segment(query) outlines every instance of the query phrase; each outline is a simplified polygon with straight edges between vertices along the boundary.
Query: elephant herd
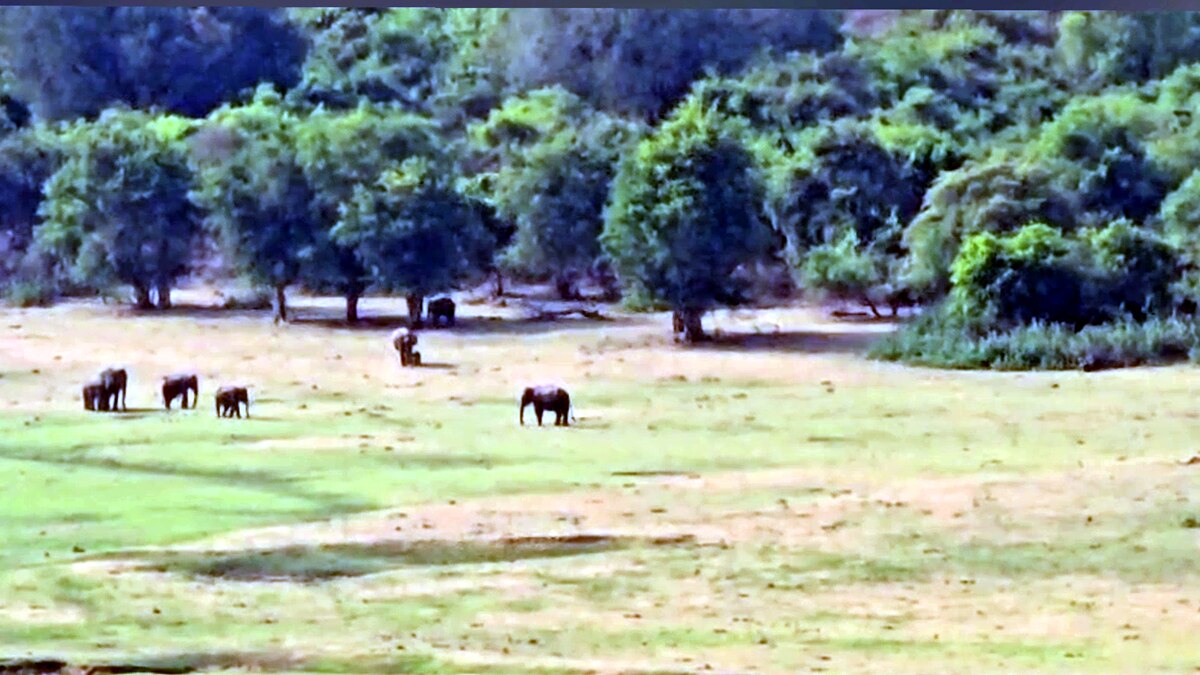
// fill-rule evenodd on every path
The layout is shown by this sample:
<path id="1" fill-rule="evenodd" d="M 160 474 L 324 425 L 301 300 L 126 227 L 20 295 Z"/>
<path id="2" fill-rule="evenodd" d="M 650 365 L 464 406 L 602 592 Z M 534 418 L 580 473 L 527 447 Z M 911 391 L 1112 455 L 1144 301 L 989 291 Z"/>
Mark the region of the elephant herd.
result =
<path id="1" fill-rule="evenodd" d="M 108 368 L 101 372 L 97 379 L 85 384 L 81 390 L 85 410 L 103 412 L 127 411 L 126 396 L 129 378 L 126 370 L 122 368 Z M 164 406 L 169 411 L 174 400 L 181 399 L 181 408 L 188 408 L 188 393 L 191 392 L 191 408 L 195 409 L 198 403 L 198 375 L 188 373 L 163 376 L 161 388 Z M 241 417 L 241 408 L 244 404 L 247 418 L 249 416 L 249 397 L 247 388 L 242 386 L 221 386 L 214 394 L 216 413 L 218 417 Z"/>
<path id="2" fill-rule="evenodd" d="M 100 373 L 97 379 L 85 384 L 81 390 L 85 410 L 102 412 L 127 410 L 125 399 L 128 383 L 128 374 L 123 368 L 108 368 Z M 555 416 L 554 426 L 569 426 L 569 419 L 574 419 L 570 396 L 565 389 L 552 385 L 525 387 L 520 400 L 519 423 L 524 426 L 524 412 L 527 407 L 532 406 L 539 426 L 543 424 L 543 414 L 551 411 Z M 174 400 L 182 399 L 181 406 L 186 409 L 190 391 L 193 410 L 198 405 L 198 375 L 187 373 L 163 376 L 161 388 L 164 406 L 169 411 Z M 241 417 L 241 407 L 245 407 L 249 419 L 249 397 L 247 388 L 242 386 L 221 386 L 214 394 L 215 410 L 218 417 Z M 398 354 L 402 367 L 421 366 L 421 353 L 415 350 L 418 340 L 416 331 L 402 326 L 391 333 L 391 344 Z M 429 317 L 436 325 L 440 320 L 453 327 L 455 321 L 455 303 L 448 297 L 429 302 Z"/>

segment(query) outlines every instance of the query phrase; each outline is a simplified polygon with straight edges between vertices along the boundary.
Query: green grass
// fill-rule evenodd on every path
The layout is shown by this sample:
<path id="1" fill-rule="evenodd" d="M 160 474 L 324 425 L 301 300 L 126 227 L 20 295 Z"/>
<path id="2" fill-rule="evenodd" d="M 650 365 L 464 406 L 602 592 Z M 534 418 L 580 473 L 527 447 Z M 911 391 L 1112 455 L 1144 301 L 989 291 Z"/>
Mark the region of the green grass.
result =
<path id="1" fill-rule="evenodd" d="M 1200 471 L 1168 463 L 1194 451 L 1199 372 L 1187 367 L 1106 373 L 952 373 L 882 364 L 854 355 L 751 352 L 732 354 L 639 345 L 597 353 L 607 328 L 569 331 L 537 338 L 429 332 L 422 349 L 452 369 L 400 372 L 377 347 L 380 334 L 216 321 L 232 347 L 212 357 L 198 410 L 99 415 L 76 410 L 75 387 L 108 352 L 112 332 L 141 333 L 178 348 L 180 360 L 201 349 L 187 321 L 147 317 L 134 320 L 34 311 L 3 321 L 25 325 L 4 340 L 3 400 L 25 404 L 0 410 L 0 571 L 0 656 L 50 655 L 77 663 L 165 663 L 216 670 L 244 667 L 276 672 L 585 672 L 599 660 L 662 673 L 766 667 L 774 673 L 821 667 L 837 672 L 1114 671 L 1134 664 L 1170 670 L 1200 665 L 1200 651 L 1187 636 L 1195 623 L 1195 543 Z M 521 382 L 552 375 L 569 381 L 580 423 L 569 430 L 517 426 L 514 391 Z M 352 529 L 326 543 L 261 542 L 256 550 L 199 546 L 209 537 L 262 527 L 327 521 L 330 532 L 357 518 L 384 518 L 373 539 Z M 1082 596 L 1075 605 L 1044 590 L 1085 578 L 1119 593 L 1159 595 L 1162 604 L 1132 617 Z M 252 381 L 260 390 L 249 420 L 216 420 L 209 409 L 212 379 Z M 421 526 L 434 510 L 471 506 L 456 532 L 487 524 L 478 537 L 458 541 Z M 134 354 L 132 405 L 153 405 L 153 374 L 167 366 Z M 1043 614 L 1082 628 L 1070 635 L 1021 632 Z M 988 615 L 942 615 L 965 597 Z M 700 541 L 654 541 L 658 535 L 694 532 Z M 401 511 L 404 530 L 394 531 L 384 515 Z M 939 512 L 940 490 L 960 498 Z"/>

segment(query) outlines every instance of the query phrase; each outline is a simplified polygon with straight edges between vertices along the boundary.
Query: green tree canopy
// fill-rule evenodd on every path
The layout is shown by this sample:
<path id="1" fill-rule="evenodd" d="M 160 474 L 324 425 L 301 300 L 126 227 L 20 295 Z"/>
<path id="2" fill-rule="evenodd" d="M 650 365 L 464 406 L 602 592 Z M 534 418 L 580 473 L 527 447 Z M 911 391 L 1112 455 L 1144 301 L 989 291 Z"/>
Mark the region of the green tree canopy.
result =
<path id="1" fill-rule="evenodd" d="M 45 199 L 38 210 L 44 222 L 37 230 L 38 241 L 66 267 L 73 281 L 100 289 L 118 282 L 133 286 L 138 307 L 150 307 L 154 290 L 160 308 L 170 305 L 170 286 L 187 271 L 198 218 L 187 196 L 192 180 L 184 138 L 193 125 L 184 118 L 115 110 L 107 112 L 96 121 L 77 123 L 64 132 L 65 162 L 44 185 Z"/>
<path id="2" fill-rule="evenodd" d="M 414 156 L 387 170 L 374 183 L 357 185 L 350 200 L 341 207 L 339 220 L 332 232 L 334 241 L 353 250 L 373 283 L 383 290 L 403 292 L 408 298 L 410 321 L 420 326 L 425 296 L 447 291 L 482 270 L 491 251 L 492 242 L 478 207 L 455 189 L 452 172 L 426 157 Z"/>
<path id="3" fill-rule="evenodd" d="M 680 10 L 552 8 L 505 11 L 485 47 L 486 59 L 502 65 L 504 81 L 517 93 L 559 84 L 603 110 L 652 118 L 666 114 L 688 91 L 693 81 L 710 69 L 718 73 L 734 73 L 763 49 L 779 51 L 810 50 L 826 51 L 837 47 L 840 41 L 833 13 L 780 10 Z"/>
<path id="4" fill-rule="evenodd" d="M 122 103 L 137 109 L 157 108 L 189 116 L 203 116 L 224 102 L 264 81 L 286 88 L 298 82 L 305 49 L 303 37 L 286 21 L 282 11 L 251 8 L 117 7 L 97 8 L 39 6 L 11 6 L 0 11 L 0 56 L 12 72 L 14 92 L 45 120 L 95 116 L 106 107 Z"/>
<path id="5" fill-rule="evenodd" d="M 746 300 L 736 270 L 766 253 L 773 241 L 762 211 L 764 193 L 737 124 L 722 119 L 693 100 L 685 103 L 649 137 L 643 140 L 622 164 L 614 184 L 601 241 L 627 290 L 651 303 L 663 303 L 675 311 L 683 323 L 688 341 L 702 339 L 702 313 L 719 305 L 736 305 Z"/>
<path id="6" fill-rule="evenodd" d="M 199 179 L 192 199 L 205 210 L 209 227 L 250 274 L 275 290 L 276 319 L 287 320 L 286 287 L 300 280 L 307 254 L 317 242 L 322 222 L 314 191 L 296 154 L 296 135 L 302 117 L 284 105 L 280 96 L 271 86 L 261 86 L 252 101 L 244 105 L 226 105 L 210 114 L 192 140 L 192 154 Z"/>
<path id="7" fill-rule="evenodd" d="M 595 265 L 601 255 L 599 236 L 603 227 L 603 210 L 620 155 L 631 147 L 641 132 L 640 125 L 590 109 L 579 98 L 560 88 L 551 88 L 512 98 L 471 130 L 475 146 L 487 156 L 494 169 L 481 176 L 488 201 L 495 207 L 499 216 L 516 223 L 515 239 L 504 255 L 508 266 L 529 274 L 554 276 L 560 295 L 566 300 L 576 296 L 575 279 Z"/>
<path id="8" fill-rule="evenodd" d="M 306 286 L 312 290 L 336 292 L 346 299 L 347 321 L 357 321 L 357 304 L 369 281 L 368 275 L 353 250 L 337 243 L 330 233 L 338 220 L 341 206 L 353 198 L 355 186 L 373 183 L 390 164 L 414 155 L 429 155 L 438 143 L 437 129 L 429 119 L 405 112 L 396 107 L 370 104 L 364 100 L 353 109 L 339 112 L 319 109 L 299 121 L 294 137 L 296 158 L 312 191 L 321 225 L 313 234 L 312 245 L 303 252 L 304 263 L 301 275 Z"/>

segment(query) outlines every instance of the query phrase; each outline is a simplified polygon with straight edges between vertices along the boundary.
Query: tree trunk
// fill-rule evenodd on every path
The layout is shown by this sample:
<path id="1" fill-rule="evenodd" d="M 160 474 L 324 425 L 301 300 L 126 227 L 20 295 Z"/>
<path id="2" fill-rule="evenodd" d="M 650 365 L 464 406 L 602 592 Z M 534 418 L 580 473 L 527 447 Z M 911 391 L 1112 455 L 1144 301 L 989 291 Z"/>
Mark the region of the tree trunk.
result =
<path id="1" fill-rule="evenodd" d="M 352 291 L 345 294 L 346 310 L 346 321 L 349 323 L 355 323 L 359 321 L 358 307 L 360 296 L 358 291 Z"/>
<path id="2" fill-rule="evenodd" d="M 410 326 L 415 327 L 421 327 L 423 323 L 424 296 L 417 294 L 408 294 L 406 298 Z"/>
<path id="3" fill-rule="evenodd" d="M 609 274 L 604 274 L 601 278 L 600 282 L 602 290 L 603 299 L 608 302 L 615 302 L 619 300 L 621 296 L 617 278 L 613 275 Z"/>
<path id="4" fill-rule="evenodd" d="M 870 298 L 864 297 L 863 300 L 870 310 L 874 318 L 882 318 L 882 314 L 878 310 L 878 309 L 873 301 Z"/>
<path id="5" fill-rule="evenodd" d="M 286 297 L 285 293 L 286 285 L 277 285 L 275 288 L 275 301 L 274 306 L 276 322 L 287 322 L 288 318 L 287 314 Z"/>
<path id="6" fill-rule="evenodd" d="M 161 283 L 157 286 L 158 308 L 163 310 L 168 309 L 172 306 L 171 299 L 171 291 L 170 286 L 166 283 Z"/>
<path id="7" fill-rule="evenodd" d="M 153 304 L 151 300 L 150 290 L 148 287 L 139 285 L 134 285 L 135 297 L 135 304 L 138 309 L 153 309 Z"/>
<path id="8" fill-rule="evenodd" d="M 684 336 L 685 342 L 692 344 L 704 341 L 708 338 L 704 332 L 702 322 L 704 310 L 688 309 L 684 309 L 679 312 L 683 320 Z"/>
<path id="9" fill-rule="evenodd" d="M 494 289 L 493 298 L 500 298 L 504 296 L 504 285 L 503 274 L 500 270 L 496 270 L 495 274 L 496 278 L 495 291 Z"/>
<path id="10" fill-rule="evenodd" d="M 560 299 L 569 301 L 578 299 L 578 291 L 575 284 L 574 275 L 569 272 L 566 272 L 555 275 L 554 281 L 556 289 Z"/>

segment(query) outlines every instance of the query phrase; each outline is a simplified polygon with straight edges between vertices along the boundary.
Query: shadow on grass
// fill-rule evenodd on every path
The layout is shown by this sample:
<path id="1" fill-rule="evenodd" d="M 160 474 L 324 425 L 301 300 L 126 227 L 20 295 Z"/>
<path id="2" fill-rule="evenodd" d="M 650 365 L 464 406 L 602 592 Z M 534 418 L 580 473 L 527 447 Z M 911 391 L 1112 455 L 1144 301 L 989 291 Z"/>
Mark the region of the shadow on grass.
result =
<path id="1" fill-rule="evenodd" d="M 800 353 L 858 354 L 867 352 L 874 343 L 886 336 L 886 333 L 864 331 L 860 332 L 782 331 L 774 333 L 722 333 L 712 336 L 709 340 L 688 346 L 689 349 L 712 351 L 740 351 L 749 352 L 758 351 Z"/>
<path id="2" fill-rule="evenodd" d="M 418 329 L 419 333 L 444 333 L 454 335 L 532 335 L 567 330 L 587 330 L 606 327 L 618 327 L 639 324 L 636 320 L 626 317 L 607 317 L 602 320 L 583 318 L 568 318 L 546 319 L 535 317 L 508 318 L 489 316 L 459 316 L 454 326 L 426 324 Z M 292 324 L 343 330 L 368 330 L 373 331 L 408 326 L 408 318 L 405 314 L 364 317 L 352 324 L 341 318 L 307 316 L 291 320 Z"/>
<path id="3" fill-rule="evenodd" d="M 174 675 L 204 671 L 223 670 L 244 670 L 250 672 L 293 672 L 308 665 L 304 659 L 292 655 L 268 652 L 183 652 L 141 657 L 133 657 L 102 661 L 76 662 L 58 658 L 40 658 L 0 660 L 0 674 L 49 674 L 76 675 L 83 672 L 92 675 L 111 675 L 131 673 L 146 673 Z"/>
<path id="4" fill-rule="evenodd" d="M 246 308 L 226 308 L 219 305 L 201 305 L 184 303 L 175 305 L 166 309 L 140 309 L 133 306 L 121 306 L 116 310 L 117 316 L 140 317 L 152 318 L 157 317 L 184 318 L 235 318 L 269 320 L 273 318 L 274 314 L 271 308 L 256 309 Z"/>
<path id="5" fill-rule="evenodd" d="M 583 318 L 543 318 L 535 316 L 516 318 L 459 316 L 454 326 L 426 324 L 418 330 L 443 332 L 466 335 L 477 334 L 503 334 L 530 335 L 565 330 L 583 330 L 606 326 L 618 326 L 642 323 L 627 317 L 606 317 L 602 320 Z M 362 316 L 355 322 L 346 321 L 343 309 L 301 306 L 292 308 L 289 324 L 352 331 L 376 331 L 410 325 L 407 313 L 392 313 Z M 150 309 L 142 310 L 132 307 L 124 307 L 117 311 L 120 315 L 135 317 L 226 318 L 254 319 L 268 321 L 274 317 L 272 309 L 226 309 L 221 306 L 181 304 L 167 309 Z"/>
<path id="6" fill-rule="evenodd" d="M 128 409 L 112 411 L 85 411 L 91 414 L 106 416 L 122 419 L 140 419 L 152 414 L 167 412 L 165 408 L 141 407 L 129 407 Z"/>
<path id="7" fill-rule="evenodd" d="M 89 456 L 84 453 L 73 453 L 54 457 L 36 456 L 4 455 L 8 459 L 71 467 L 84 466 L 91 468 L 151 476 L 176 477 L 196 479 L 228 486 L 233 486 L 273 493 L 319 504 L 322 513 L 335 514 L 346 514 L 368 510 L 377 506 L 372 502 L 331 493 L 307 490 L 297 486 L 291 476 L 279 476 L 257 471 L 210 469 L 163 464 L 123 462 L 115 458 Z"/>
<path id="8" fill-rule="evenodd" d="M 298 582 L 310 582 L 336 578 L 364 576 L 403 566 L 436 566 L 508 562 L 563 557 L 619 550 L 641 545 L 659 546 L 690 543 L 691 537 L 646 539 L 595 534 L 581 534 L 565 536 L 512 537 L 488 541 L 424 540 L 380 542 L 367 544 L 352 543 L 286 547 L 266 550 L 198 553 L 180 552 L 161 554 L 147 560 L 145 567 L 154 571 L 182 573 L 196 577 L 217 578 L 235 581 L 255 581 L 274 580 Z"/>
<path id="9" fill-rule="evenodd" d="M 91 675 L 112 675 L 134 673 L 177 675 L 198 672 L 227 671 L 254 672 L 365 672 L 395 674 L 438 673 L 458 673 L 471 672 L 440 663 L 432 656 L 415 654 L 357 658 L 351 662 L 325 657 L 313 659 L 290 654 L 271 652 L 185 652 L 146 657 L 121 658 L 103 661 L 74 662 L 54 657 L 0 660 L 0 675 L 77 675 L 84 673 Z"/>

